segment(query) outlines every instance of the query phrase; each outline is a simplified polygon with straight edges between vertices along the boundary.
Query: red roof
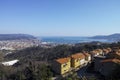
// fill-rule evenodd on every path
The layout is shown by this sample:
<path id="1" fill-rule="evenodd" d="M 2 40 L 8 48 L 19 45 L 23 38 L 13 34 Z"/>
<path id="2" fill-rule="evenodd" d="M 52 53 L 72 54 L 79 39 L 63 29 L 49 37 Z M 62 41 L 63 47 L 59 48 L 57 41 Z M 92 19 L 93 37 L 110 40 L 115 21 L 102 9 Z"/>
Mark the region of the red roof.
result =
<path id="1" fill-rule="evenodd" d="M 59 64 L 63 64 L 69 62 L 70 58 L 71 57 L 66 57 L 68 58 L 61 58 L 56 60 L 56 62 L 61 63 Z"/>
<path id="2" fill-rule="evenodd" d="M 91 56 L 89 53 L 83 53 L 84 55 L 88 57 Z"/>
<path id="3" fill-rule="evenodd" d="M 106 59 L 101 61 L 102 63 L 111 62 L 120 63 L 120 60 L 118 59 Z"/>
<path id="4" fill-rule="evenodd" d="M 79 58 L 84 59 L 85 57 L 86 56 L 82 53 L 77 53 L 72 55 L 71 54 L 71 58 L 78 59 Z"/>

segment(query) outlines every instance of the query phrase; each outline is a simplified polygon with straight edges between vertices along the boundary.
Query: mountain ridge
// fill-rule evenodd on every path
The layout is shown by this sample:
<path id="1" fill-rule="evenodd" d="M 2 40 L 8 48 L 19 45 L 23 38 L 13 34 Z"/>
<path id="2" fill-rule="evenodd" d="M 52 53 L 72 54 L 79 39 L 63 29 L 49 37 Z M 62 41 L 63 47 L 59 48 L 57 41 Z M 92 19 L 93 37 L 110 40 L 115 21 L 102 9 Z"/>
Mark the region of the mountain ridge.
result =
<path id="1" fill-rule="evenodd" d="M 0 34 L 0 40 L 18 40 L 25 39 L 29 40 L 31 39 L 35 39 L 37 38 L 33 36 L 28 34 Z"/>
<path id="2" fill-rule="evenodd" d="M 116 34 L 106 35 L 102 35 L 90 37 L 90 38 L 95 39 L 104 39 L 116 41 L 120 41 L 120 33 L 114 33 Z"/>

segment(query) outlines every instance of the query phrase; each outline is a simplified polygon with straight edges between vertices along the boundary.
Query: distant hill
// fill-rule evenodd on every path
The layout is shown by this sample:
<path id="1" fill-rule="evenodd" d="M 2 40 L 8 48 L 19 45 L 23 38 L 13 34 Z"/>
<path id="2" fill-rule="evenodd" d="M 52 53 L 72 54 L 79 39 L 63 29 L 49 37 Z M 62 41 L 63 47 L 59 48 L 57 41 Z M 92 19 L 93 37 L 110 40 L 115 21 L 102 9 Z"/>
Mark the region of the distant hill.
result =
<path id="1" fill-rule="evenodd" d="M 106 36 L 102 35 L 104 36 L 96 36 L 90 38 L 94 39 L 104 39 L 116 41 L 120 41 L 120 33 L 116 33 L 118 34 L 114 34 Z"/>
<path id="2" fill-rule="evenodd" d="M 31 35 L 25 34 L 0 34 L 0 40 L 14 40 L 27 39 L 27 40 L 31 39 L 35 39 L 37 38 Z"/>

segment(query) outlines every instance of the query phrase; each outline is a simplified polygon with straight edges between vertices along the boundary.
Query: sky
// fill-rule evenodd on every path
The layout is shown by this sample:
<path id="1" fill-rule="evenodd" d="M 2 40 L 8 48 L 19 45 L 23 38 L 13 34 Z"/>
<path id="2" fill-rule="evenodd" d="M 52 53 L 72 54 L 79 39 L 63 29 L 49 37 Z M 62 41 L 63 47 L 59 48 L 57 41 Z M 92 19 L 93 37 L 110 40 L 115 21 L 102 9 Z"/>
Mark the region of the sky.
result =
<path id="1" fill-rule="evenodd" d="M 9 34 L 20 33 L 29 34 L 37 36 L 84 36 L 103 35 L 107 35 L 115 33 L 120 33 L 120 0 L 0 0 L 0 34 Z"/>

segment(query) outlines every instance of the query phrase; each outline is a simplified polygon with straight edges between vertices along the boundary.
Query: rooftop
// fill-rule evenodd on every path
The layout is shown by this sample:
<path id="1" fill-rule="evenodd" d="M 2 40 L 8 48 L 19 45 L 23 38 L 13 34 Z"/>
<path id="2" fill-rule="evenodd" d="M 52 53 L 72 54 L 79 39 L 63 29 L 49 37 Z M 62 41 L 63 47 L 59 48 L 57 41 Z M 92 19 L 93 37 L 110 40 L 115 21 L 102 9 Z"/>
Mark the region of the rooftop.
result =
<path id="1" fill-rule="evenodd" d="M 111 51 L 108 49 L 103 49 L 103 52 L 107 54 Z"/>
<path id="2" fill-rule="evenodd" d="M 83 53 L 84 55 L 88 57 L 91 56 L 89 53 Z"/>
<path id="3" fill-rule="evenodd" d="M 70 56 L 73 57 L 71 58 L 78 59 L 79 58 L 84 59 L 85 57 L 86 56 L 82 53 L 77 53 Z"/>
<path id="4" fill-rule="evenodd" d="M 56 62 L 61 63 L 59 64 L 63 64 L 66 63 L 70 61 L 70 57 L 66 57 L 68 58 L 61 58 L 56 60 Z"/>
<path id="5" fill-rule="evenodd" d="M 107 59 L 103 60 L 100 62 L 104 63 L 109 62 L 120 63 L 120 60 L 118 59 Z"/>

